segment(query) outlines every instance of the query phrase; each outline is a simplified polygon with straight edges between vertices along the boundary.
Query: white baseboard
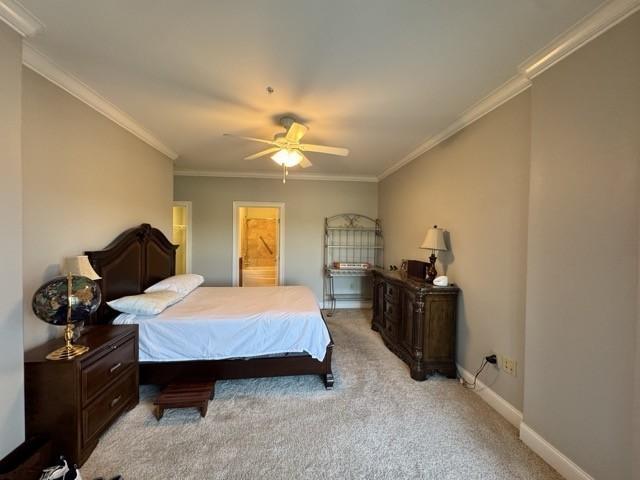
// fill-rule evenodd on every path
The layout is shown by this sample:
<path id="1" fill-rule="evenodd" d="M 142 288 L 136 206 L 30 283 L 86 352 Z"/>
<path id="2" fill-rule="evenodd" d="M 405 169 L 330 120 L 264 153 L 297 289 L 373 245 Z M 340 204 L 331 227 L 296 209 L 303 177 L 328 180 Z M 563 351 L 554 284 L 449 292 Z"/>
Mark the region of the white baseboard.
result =
<path id="1" fill-rule="evenodd" d="M 477 380 L 476 387 L 473 391 L 476 393 L 487 403 L 501 415 L 510 423 L 517 428 L 520 428 L 523 417 L 522 412 L 520 411 L 491 389 L 479 380 Z M 466 381 L 472 383 L 474 379 L 473 375 L 458 364 L 457 365 L 458 371 Z"/>
<path id="2" fill-rule="evenodd" d="M 520 430 L 520 440 L 543 459 L 548 464 L 564 477 L 568 480 L 595 480 L 570 459 L 542 437 L 523 421 L 523 414 L 521 412 L 479 380 L 478 379 L 474 392 L 476 393 L 510 423 Z M 468 382 L 473 382 L 473 375 L 459 365 L 457 365 L 458 370 L 463 378 Z"/>
<path id="3" fill-rule="evenodd" d="M 345 309 L 372 309 L 372 301 L 336 301 L 336 310 Z M 329 301 L 324 306 L 322 302 L 318 302 L 320 309 L 325 310 L 329 309 Z"/>
<path id="4" fill-rule="evenodd" d="M 520 426 L 520 440 L 530 448 L 559 473 L 568 480 L 593 480 L 595 479 L 583 470 L 576 464 L 527 425 L 523 421 Z"/>
<path id="5" fill-rule="evenodd" d="M 336 309 L 365 309 L 372 308 L 372 301 L 336 301 Z"/>

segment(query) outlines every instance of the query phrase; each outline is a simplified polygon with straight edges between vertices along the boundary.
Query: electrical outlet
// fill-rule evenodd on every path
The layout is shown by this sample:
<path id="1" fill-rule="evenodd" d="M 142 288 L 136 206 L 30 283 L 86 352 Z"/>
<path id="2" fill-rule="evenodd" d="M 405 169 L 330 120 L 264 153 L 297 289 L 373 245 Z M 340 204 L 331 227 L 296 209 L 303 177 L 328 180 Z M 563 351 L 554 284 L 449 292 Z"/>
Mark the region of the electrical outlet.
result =
<path id="1" fill-rule="evenodd" d="M 499 368 L 506 373 L 515 377 L 517 376 L 517 364 L 516 360 L 506 356 L 502 355 L 499 358 Z"/>

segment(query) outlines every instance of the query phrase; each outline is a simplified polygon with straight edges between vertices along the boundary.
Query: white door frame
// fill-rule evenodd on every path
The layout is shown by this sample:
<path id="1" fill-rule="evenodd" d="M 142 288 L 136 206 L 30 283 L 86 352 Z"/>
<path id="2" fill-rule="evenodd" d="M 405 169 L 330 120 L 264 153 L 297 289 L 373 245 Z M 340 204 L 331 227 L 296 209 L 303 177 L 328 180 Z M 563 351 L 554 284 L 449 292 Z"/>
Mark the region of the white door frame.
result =
<path id="1" fill-rule="evenodd" d="M 173 201 L 173 206 L 180 206 L 186 208 L 186 222 L 187 239 L 186 252 L 186 273 L 192 273 L 192 201 Z"/>
<path id="2" fill-rule="evenodd" d="M 245 201 L 233 201 L 233 229 L 232 282 L 232 286 L 239 286 L 238 242 L 237 233 L 239 212 L 239 208 L 244 207 L 262 207 L 279 208 L 279 213 L 278 250 L 278 285 L 284 285 L 284 250 L 285 242 L 284 238 L 285 226 L 285 202 L 267 202 Z"/>

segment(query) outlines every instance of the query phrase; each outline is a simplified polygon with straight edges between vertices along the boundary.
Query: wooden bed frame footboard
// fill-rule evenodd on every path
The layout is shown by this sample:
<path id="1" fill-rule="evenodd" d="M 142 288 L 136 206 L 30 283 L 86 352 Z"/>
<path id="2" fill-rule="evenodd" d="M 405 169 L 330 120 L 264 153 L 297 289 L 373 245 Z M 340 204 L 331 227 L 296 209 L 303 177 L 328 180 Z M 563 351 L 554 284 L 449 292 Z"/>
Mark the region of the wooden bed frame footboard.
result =
<path id="1" fill-rule="evenodd" d="M 163 279 L 175 274 L 175 254 L 177 247 L 170 242 L 161 231 L 152 227 L 147 223 L 128 230 L 121 234 L 103 250 L 85 252 L 92 266 L 102 279 L 98 280 L 102 293 L 102 302 L 95 316 L 87 323 L 94 324 L 104 324 L 112 322 L 118 313 L 109 307 L 105 302 L 124 296 L 142 293 L 149 286 Z M 145 384 L 154 384 L 165 385 L 179 379 L 207 378 L 216 380 L 299 375 L 320 375 L 327 389 L 332 389 L 334 381 L 332 363 L 333 340 L 331 338 L 323 361 L 314 360 L 310 355 L 260 357 L 247 359 L 213 360 L 175 362 L 140 362 L 140 383 Z"/>
<path id="2" fill-rule="evenodd" d="M 140 362 L 140 383 L 166 385 L 178 379 L 201 378 L 209 378 L 218 380 L 298 375 L 320 375 L 324 383 L 326 389 L 332 389 L 334 382 L 331 361 L 333 342 L 328 347 L 323 361 L 319 361 L 307 355 L 242 359 L 171 362 Z"/>

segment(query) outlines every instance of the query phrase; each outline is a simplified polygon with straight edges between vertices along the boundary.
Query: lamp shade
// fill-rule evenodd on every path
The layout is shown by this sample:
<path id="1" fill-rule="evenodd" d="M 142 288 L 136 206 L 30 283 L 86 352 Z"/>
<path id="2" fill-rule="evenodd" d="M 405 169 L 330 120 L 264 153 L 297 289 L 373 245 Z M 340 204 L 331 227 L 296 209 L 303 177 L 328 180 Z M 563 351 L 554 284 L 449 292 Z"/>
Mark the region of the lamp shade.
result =
<path id="1" fill-rule="evenodd" d="M 81 256 L 67 257 L 65 258 L 61 266 L 61 273 L 64 275 L 70 273 L 75 276 L 81 276 L 86 277 L 92 280 L 97 280 L 101 278 L 95 271 L 91 265 L 86 255 L 79 255 Z"/>
<path id="2" fill-rule="evenodd" d="M 426 234 L 425 238 L 420 248 L 440 251 L 446 251 L 447 249 L 444 238 L 444 230 L 434 225 L 434 227 L 429 229 Z"/>

